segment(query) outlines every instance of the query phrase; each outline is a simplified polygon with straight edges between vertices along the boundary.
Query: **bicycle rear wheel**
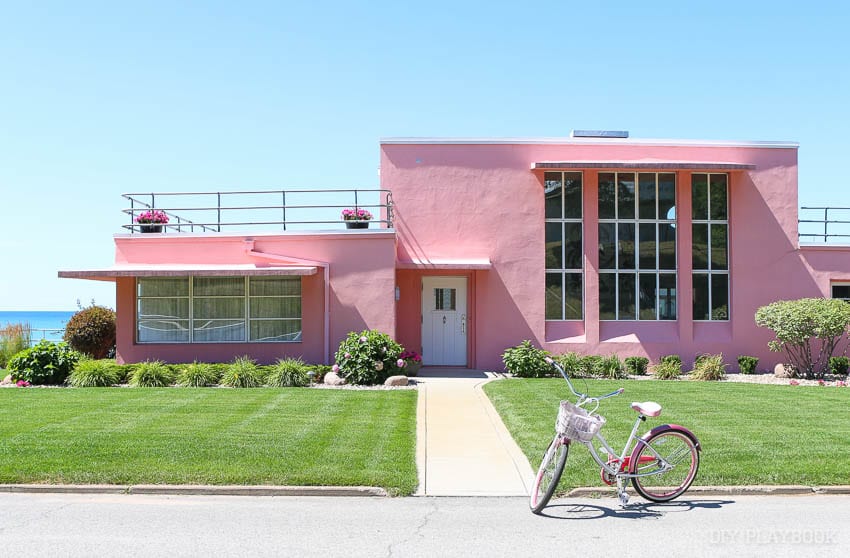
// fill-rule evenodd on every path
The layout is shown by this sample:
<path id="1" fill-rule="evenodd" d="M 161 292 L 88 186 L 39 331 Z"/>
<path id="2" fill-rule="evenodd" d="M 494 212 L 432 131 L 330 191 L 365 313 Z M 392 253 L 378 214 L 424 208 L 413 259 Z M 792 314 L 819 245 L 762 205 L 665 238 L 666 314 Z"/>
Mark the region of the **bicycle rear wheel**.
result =
<path id="1" fill-rule="evenodd" d="M 699 451 L 691 437 L 678 430 L 665 430 L 652 436 L 641 446 L 632 462 L 631 472 L 643 475 L 632 479 L 635 489 L 643 498 L 655 502 L 664 502 L 672 500 L 684 493 L 695 479 L 699 466 Z"/>
<path id="2" fill-rule="evenodd" d="M 530 498 L 530 507 L 533 513 L 538 514 L 545 508 L 553 495 L 562 476 L 569 450 L 569 443 L 560 436 L 556 435 L 546 451 L 533 483 Z"/>

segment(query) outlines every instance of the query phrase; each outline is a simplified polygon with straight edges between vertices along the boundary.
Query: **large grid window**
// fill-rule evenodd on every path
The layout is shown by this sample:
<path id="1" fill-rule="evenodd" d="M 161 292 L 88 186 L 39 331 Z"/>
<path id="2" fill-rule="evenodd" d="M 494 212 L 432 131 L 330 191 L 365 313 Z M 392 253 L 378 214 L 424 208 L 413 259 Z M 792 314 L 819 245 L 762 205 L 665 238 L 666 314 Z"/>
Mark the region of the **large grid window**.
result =
<path id="1" fill-rule="evenodd" d="M 728 178 L 727 174 L 709 173 L 694 173 L 692 177 L 692 239 L 693 297 L 693 318 L 698 321 L 715 320 L 729 320 L 730 314 L 729 307 L 728 216 Z"/>
<path id="2" fill-rule="evenodd" d="M 301 341 L 301 281 L 299 277 L 279 276 L 260 276 L 256 277 L 211 277 L 141 278 L 137 279 L 137 339 L 139 343 L 284 342 Z"/>
<path id="3" fill-rule="evenodd" d="M 545 316 L 547 320 L 581 320 L 583 316 L 583 296 L 582 187 L 582 172 L 546 172 L 544 176 L 545 208 L 545 259 L 546 277 L 545 281 L 546 299 Z"/>
<path id="4" fill-rule="evenodd" d="M 598 182 L 599 226 L 599 266 L 600 320 L 675 320 L 677 284 L 676 267 L 675 173 L 648 173 L 618 172 L 614 173 L 599 173 Z"/>

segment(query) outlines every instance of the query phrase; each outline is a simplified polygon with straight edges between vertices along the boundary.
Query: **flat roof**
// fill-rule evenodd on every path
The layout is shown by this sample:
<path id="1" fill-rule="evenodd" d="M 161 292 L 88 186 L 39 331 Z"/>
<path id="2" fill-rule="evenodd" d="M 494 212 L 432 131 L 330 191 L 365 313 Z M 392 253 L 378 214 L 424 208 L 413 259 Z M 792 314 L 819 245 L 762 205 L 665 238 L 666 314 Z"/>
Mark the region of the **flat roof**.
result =
<path id="1" fill-rule="evenodd" d="M 450 259 L 430 258 L 425 257 L 421 258 L 412 258 L 408 260 L 399 260 L 396 265 L 396 269 L 423 269 L 446 270 L 484 270 L 491 269 L 492 265 L 488 258 Z"/>
<path id="2" fill-rule="evenodd" d="M 70 278 L 111 281 L 121 277 L 180 277 L 190 275 L 217 276 L 247 276 L 294 275 L 298 276 L 313 275 L 317 273 L 317 267 L 307 266 L 258 266 L 251 264 L 217 265 L 168 264 L 140 264 L 136 265 L 117 265 L 99 269 L 75 270 L 65 270 L 57 272 L 60 278 Z"/>
<path id="3" fill-rule="evenodd" d="M 521 138 L 514 137 L 500 138 L 480 138 L 470 137 L 466 138 L 414 137 L 388 137 L 379 139 L 380 144 L 390 145 L 440 144 L 450 145 L 455 144 L 485 145 L 496 144 L 543 144 L 566 145 L 630 145 L 653 146 L 720 147 L 739 147 L 762 148 L 795 149 L 799 148 L 799 143 L 787 141 L 750 141 L 716 140 L 672 139 L 619 138 L 589 138 L 555 137 Z"/>
<path id="4" fill-rule="evenodd" d="M 530 165 L 532 170 L 592 169 L 641 169 L 664 170 L 754 170 L 756 165 L 751 164 L 724 162 L 678 161 L 640 161 L 618 160 L 616 161 L 551 161 L 535 162 Z"/>

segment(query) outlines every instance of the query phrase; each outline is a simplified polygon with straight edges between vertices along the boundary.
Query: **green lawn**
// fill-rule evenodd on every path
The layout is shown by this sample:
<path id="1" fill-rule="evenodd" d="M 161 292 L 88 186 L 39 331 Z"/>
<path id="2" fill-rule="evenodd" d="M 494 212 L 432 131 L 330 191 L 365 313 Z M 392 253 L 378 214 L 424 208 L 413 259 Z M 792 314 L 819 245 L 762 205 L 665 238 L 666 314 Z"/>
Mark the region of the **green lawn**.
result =
<path id="1" fill-rule="evenodd" d="M 379 486 L 394 494 L 411 494 L 418 484 L 415 462 L 416 392 L 411 390 L 330 390 L 295 388 L 232 389 L 146 388 L 30 389 L 0 389 L 0 483 L 237 484 Z"/>
<path id="2" fill-rule="evenodd" d="M 601 432 L 618 452 L 626 440 L 636 415 L 630 408 L 631 401 L 656 401 L 663 406 L 662 416 L 648 419 L 640 432 L 663 423 L 681 424 L 695 433 L 702 444 L 700 470 L 695 485 L 791 484 L 818 485 L 850 484 L 850 388 L 804 387 L 709 382 L 661 381 L 587 381 L 577 380 L 576 389 L 594 394 L 603 394 L 623 386 L 625 394 L 603 402 L 599 412 L 609 420 Z M 488 383 L 484 388 L 509 430 L 536 470 L 553 433 L 558 401 L 571 396 L 563 379 L 513 379 Z M 561 487 L 565 490 L 579 486 L 602 486 L 598 468 L 585 448 L 576 444 L 570 454 Z"/>

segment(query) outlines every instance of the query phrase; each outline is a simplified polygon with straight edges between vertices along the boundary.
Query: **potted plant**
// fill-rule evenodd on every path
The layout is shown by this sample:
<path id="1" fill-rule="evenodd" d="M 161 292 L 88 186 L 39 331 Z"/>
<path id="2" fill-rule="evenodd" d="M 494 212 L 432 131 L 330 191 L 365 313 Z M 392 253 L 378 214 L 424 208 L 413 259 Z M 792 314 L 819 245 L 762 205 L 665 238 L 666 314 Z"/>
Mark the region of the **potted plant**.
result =
<path id="1" fill-rule="evenodd" d="M 169 223 L 169 218 L 165 212 L 157 210 L 149 210 L 140 214 L 135 218 L 135 222 L 140 225 L 140 229 L 142 233 L 162 233 L 163 225 Z"/>
<path id="2" fill-rule="evenodd" d="M 359 229 L 368 228 L 369 222 L 372 218 L 372 214 L 368 210 L 361 208 L 347 208 L 342 211 L 342 218 L 345 222 L 347 229 Z"/>
<path id="3" fill-rule="evenodd" d="M 415 351 L 406 350 L 399 355 L 399 359 L 404 361 L 405 364 L 403 368 L 405 375 L 409 377 L 416 376 L 422 365 L 422 357 Z"/>

